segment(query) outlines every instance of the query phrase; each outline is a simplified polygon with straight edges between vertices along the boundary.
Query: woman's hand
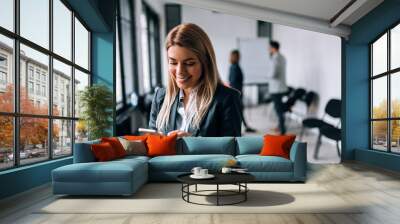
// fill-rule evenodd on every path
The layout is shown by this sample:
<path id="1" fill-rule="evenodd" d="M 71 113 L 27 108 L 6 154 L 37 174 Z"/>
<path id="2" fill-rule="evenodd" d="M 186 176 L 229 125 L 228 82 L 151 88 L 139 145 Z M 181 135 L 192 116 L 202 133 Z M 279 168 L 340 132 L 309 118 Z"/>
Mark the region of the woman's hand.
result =
<path id="1" fill-rule="evenodd" d="M 177 137 L 184 137 L 193 135 L 191 133 L 179 130 L 175 130 L 170 132 L 169 131 L 168 136 L 175 134 L 177 134 Z"/>

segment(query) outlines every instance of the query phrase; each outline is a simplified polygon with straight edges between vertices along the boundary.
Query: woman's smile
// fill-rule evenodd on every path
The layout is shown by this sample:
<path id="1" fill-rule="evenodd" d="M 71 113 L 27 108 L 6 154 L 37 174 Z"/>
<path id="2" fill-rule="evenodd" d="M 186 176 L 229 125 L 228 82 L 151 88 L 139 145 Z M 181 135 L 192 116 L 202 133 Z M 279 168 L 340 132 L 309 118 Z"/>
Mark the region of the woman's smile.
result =
<path id="1" fill-rule="evenodd" d="M 189 81 L 189 80 L 193 77 L 189 75 L 185 76 L 181 76 L 179 75 L 176 77 L 177 81 L 178 82 L 183 84 Z"/>

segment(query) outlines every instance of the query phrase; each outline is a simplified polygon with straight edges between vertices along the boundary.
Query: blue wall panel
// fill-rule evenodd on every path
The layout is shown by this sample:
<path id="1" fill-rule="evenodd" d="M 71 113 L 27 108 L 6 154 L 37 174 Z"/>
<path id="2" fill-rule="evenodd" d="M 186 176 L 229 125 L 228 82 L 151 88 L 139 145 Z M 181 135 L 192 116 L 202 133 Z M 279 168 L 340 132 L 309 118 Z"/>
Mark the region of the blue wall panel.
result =
<path id="1" fill-rule="evenodd" d="M 112 91 L 113 87 L 113 65 L 114 67 L 113 60 L 114 60 L 113 53 L 113 49 L 114 33 L 92 33 L 92 63 L 93 83 L 102 83 L 108 86 Z"/>
<path id="2" fill-rule="evenodd" d="M 113 47 L 114 41 L 114 33 L 92 33 L 91 43 L 92 43 L 92 66 L 93 83 L 99 83 L 104 84 L 109 87 L 113 94 L 115 99 L 114 76 L 114 45 Z M 109 134 L 113 135 L 114 131 L 114 124 L 109 129 Z M 113 116 L 113 124 L 115 123 L 115 116 Z"/>
<path id="3" fill-rule="evenodd" d="M 380 167 L 400 172 L 400 155 L 384 152 L 376 151 L 361 149 L 356 149 L 355 152 L 355 160 L 367 163 L 371 165 Z"/>
<path id="4" fill-rule="evenodd" d="M 56 168 L 62 166 L 67 165 L 72 163 L 72 157 L 51 161 L 46 162 L 18 168 L 16 169 L 4 171 L 0 172 L 0 199 L 22 192 L 30 189 L 44 184 L 51 181 L 51 171 Z"/>
<path id="5" fill-rule="evenodd" d="M 346 51 L 346 85 L 345 83 L 346 94 L 344 102 L 346 110 L 345 112 L 346 120 L 345 126 L 343 128 L 346 135 L 345 140 L 345 149 L 343 155 L 343 159 L 354 159 L 354 148 L 361 147 L 365 148 L 368 147 L 369 108 L 369 97 L 368 76 L 369 72 L 368 47 L 367 45 L 354 45 L 346 44 L 345 53 Z"/>

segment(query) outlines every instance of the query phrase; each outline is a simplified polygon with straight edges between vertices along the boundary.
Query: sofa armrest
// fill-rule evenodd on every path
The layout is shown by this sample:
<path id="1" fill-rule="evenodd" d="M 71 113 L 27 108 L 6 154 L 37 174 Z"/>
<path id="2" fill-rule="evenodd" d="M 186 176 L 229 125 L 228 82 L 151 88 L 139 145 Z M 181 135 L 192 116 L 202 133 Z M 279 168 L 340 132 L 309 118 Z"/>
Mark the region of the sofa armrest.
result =
<path id="1" fill-rule="evenodd" d="M 100 140 L 96 140 L 92 141 L 84 142 L 80 143 L 76 143 L 74 144 L 73 163 L 78 163 L 95 162 L 96 160 L 91 150 L 91 145 L 94 144 L 100 143 Z"/>
<path id="2" fill-rule="evenodd" d="M 298 141 L 294 142 L 291 148 L 290 155 L 290 159 L 293 163 L 294 170 L 293 173 L 293 177 L 295 181 L 305 181 L 306 179 L 307 165 L 307 144 L 303 142 L 296 142 Z"/>

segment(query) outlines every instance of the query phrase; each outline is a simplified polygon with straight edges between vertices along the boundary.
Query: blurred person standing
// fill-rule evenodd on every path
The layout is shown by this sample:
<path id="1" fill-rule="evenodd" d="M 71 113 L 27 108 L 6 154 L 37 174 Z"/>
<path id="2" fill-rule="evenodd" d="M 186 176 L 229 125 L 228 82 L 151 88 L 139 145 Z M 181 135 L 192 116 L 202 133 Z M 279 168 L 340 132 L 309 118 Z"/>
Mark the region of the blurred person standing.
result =
<path id="1" fill-rule="evenodd" d="M 228 75 L 229 82 L 229 86 L 237 90 L 241 93 L 240 97 L 241 105 L 240 103 L 241 109 L 242 121 L 245 127 L 245 131 L 248 132 L 255 132 L 256 130 L 248 126 L 243 113 L 244 108 L 243 101 L 243 74 L 241 68 L 239 64 L 240 58 L 240 52 L 237 50 L 232 50 L 230 54 L 230 62 L 231 64 L 229 70 L 229 77 Z"/>
<path id="2" fill-rule="evenodd" d="M 279 42 L 271 40 L 270 43 L 269 53 L 270 51 L 271 68 L 270 72 L 267 77 L 270 78 L 269 85 L 269 93 L 271 94 L 271 98 L 274 104 L 275 110 L 278 118 L 279 126 L 274 130 L 281 133 L 279 134 L 285 134 L 286 132 L 284 112 L 284 105 L 282 101 L 284 94 L 287 90 L 286 79 L 286 61 L 285 57 L 279 52 L 280 46 Z"/>

